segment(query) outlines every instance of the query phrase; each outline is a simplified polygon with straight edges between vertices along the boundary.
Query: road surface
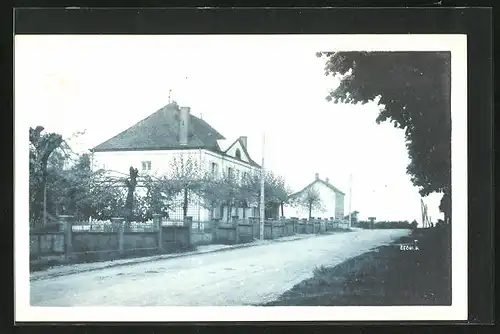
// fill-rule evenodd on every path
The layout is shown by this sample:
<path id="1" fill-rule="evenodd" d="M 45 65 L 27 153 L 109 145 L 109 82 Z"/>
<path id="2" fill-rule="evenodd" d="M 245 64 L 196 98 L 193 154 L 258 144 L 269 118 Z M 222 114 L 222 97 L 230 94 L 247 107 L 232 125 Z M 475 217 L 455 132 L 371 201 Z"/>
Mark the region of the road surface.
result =
<path id="1" fill-rule="evenodd" d="M 336 265 L 352 257 L 356 256 L 408 234 L 408 230 L 360 230 L 352 232 L 326 235 L 294 241 L 269 244 L 220 252 L 143 263 L 33 281 L 30 284 L 30 298 L 32 306 L 233 306 L 256 305 L 274 300 L 296 284 L 312 276 L 315 267 Z"/>

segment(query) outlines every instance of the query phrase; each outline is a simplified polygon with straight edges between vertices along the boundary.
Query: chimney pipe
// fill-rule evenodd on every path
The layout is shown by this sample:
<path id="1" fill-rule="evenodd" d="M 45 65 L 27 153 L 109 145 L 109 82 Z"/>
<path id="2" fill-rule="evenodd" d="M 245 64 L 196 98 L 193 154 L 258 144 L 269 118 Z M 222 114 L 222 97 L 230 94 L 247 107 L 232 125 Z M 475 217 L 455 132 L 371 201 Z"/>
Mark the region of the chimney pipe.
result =
<path id="1" fill-rule="evenodd" d="M 327 183 L 329 183 L 329 178 L 326 178 L 325 181 Z"/>
<path id="2" fill-rule="evenodd" d="M 180 125 L 179 132 L 179 141 L 180 145 L 185 146 L 188 144 L 189 137 L 189 133 L 190 123 L 189 125 L 190 117 L 190 107 L 181 107 L 180 110 L 180 116 L 179 123 L 180 121 L 179 127 Z"/>
<path id="3" fill-rule="evenodd" d="M 248 139 L 247 136 L 241 136 L 240 139 L 242 142 L 245 148 L 247 148 L 247 143 Z"/>
<path id="4" fill-rule="evenodd" d="M 319 173 L 315 173 L 315 180 L 319 180 Z"/>

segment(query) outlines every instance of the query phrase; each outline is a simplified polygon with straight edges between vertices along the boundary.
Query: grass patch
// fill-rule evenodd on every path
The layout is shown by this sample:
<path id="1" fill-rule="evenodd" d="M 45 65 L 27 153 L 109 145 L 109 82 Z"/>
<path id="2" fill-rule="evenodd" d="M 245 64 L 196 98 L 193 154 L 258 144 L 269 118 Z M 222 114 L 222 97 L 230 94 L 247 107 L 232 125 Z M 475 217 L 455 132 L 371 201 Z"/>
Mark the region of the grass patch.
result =
<path id="1" fill-rule="evenodd" d="M 313 277 L 298 284 L 281 296 L 278 300 L 265 304 L 265 306 L 383 306 L 422 305 L 451 305 L 451 247 L 449 241 L 449 228 L 434 228 L 425 230 L 416 230 L 412 236 L 403 238 L 391 245 L 381 247 L 332 267 L 322 266 L 315 268 L 313 272 Z M 420 250 L 401 250 L 400 243 L 415 245 L 414 240 L 418 240 L 416 244 Z"/>

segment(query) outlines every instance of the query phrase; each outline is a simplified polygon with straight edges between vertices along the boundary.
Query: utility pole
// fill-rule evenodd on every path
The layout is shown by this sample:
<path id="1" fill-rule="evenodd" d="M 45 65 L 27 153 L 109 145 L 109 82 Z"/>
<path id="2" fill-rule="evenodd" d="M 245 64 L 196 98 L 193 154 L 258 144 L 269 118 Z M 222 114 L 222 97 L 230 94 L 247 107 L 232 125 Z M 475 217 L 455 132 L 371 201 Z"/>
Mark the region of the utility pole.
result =
<path id="1" fill-rule="evenodd" d="M 46 184 L 47 182 L 44 183 L 43 201 L 43 226 L 46 226 L 47 224 L 47 186 Z"/>
<path id="2" fill-rule="evenodd" d="M 265 186 L 265 170 L 264 166 L 265 144 L 265 132 L 263 133 L 262 142 L 262 153 L 261 174 L 261 181 L 260 188 L 261 186 L 260 197 L 260 240 L 264 240 L 264 232 L 265 210 L 265 196 L 264 192 Z"/>
<path id="3" fill-rule="evenodd" d="M 352 206 L 352 174 L 350 174 L 349 185 L 349 226 L 347 227 L 351 228 L 352 226 Z"/>

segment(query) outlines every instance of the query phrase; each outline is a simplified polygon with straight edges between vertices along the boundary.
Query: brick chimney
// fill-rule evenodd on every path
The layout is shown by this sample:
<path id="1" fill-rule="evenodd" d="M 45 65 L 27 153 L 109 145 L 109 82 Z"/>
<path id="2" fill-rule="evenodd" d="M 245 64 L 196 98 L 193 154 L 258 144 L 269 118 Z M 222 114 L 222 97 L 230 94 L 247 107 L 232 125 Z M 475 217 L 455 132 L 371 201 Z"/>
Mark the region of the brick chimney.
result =
<path id="1" fill-rule="evenodd" d="M 315 173 L 315 180 L 319 180 L 319 173 Z"/>
<path id="2" fill-rule="evenodd" d="M 240 139 L 243 144 L 246 149 L 247 147 L 247 140 L 248 140 L 247 136 L 241 136 Z"/>
<path id="3" fill-rule="evenodd" d="M 186 146 L 188 143 L 189 138 L 190 118 L 190 107 L 181 107 L 179 117 L 180 115 L 179 123 L 180 121 L 179 127 L 180 125 L 179 132 L 179 142 L 181 146 Z"/>

